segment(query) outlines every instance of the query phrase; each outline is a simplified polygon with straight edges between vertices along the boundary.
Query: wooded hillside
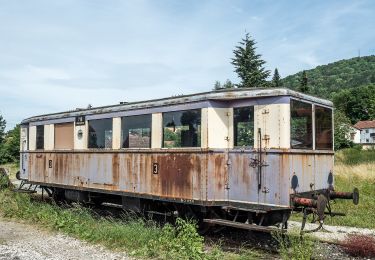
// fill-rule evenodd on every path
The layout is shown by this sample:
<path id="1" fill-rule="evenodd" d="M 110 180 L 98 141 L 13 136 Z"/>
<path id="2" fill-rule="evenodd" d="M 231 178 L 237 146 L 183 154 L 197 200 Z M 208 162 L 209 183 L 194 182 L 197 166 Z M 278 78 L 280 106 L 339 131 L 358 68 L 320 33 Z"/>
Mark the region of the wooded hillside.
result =
<path id="1" fill-rule="evenodd" d="M 360 86 L 368 85 L 371 83 L 375 83 L 375 55 L 370 56 L 359 57 L 335 62 L 320 66 L 310 70 L 306 70 L 308 81 L 309 89 L 308 93 L 324 98 L 333 99 L 333 95 L 343 89 L 356 88 Z M 285 77 L 282 81 L 282 85 L 285 87 L 298 90 L 302 74 L 302 70 L 301 72 Z"/>

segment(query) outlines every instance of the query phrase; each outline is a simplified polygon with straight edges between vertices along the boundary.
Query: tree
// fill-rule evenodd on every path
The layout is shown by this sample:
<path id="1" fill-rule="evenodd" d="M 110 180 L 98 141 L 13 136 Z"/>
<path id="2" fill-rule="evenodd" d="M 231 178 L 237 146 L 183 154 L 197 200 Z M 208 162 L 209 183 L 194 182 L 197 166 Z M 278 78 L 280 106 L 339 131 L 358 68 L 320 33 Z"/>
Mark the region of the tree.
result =
<path id="1" fill-rule="evenodd" d="M 242 88 L 246 87 L 250 88 L 259 87 L 264 87 L 268 86 L 267 78 L 269 77 L 270 72 L 263 67 L 266 62 L 262 60 L 260 55 L 255 53 L 256 47 L 255 48 L 256 43 L 247 33 L 238 46 L 237 45 L 233 51 L 234 55 L 232 59 L 231 64 L 235 67 L 235 71 L 238 75 L 241 81 L 238 85 L 238 87 Z"/>
<path id="2" fill-rule="evenodd" d="M 353 142 L 349 140 L 350 135 L 351 127 L 350 119 L 346 116 L 344 112 L 336 109 L 334 112 L 334 142 L 335 150 L 337 150 L 353 146 Z"/>
<path id="3" fill-rule="evenodd" d="M 361 120 L 375 120 L 375 84 L 367 85 L 350 89 L 344 89 L 337 93 L 333 95 L 333 102 L 336 108 L 340 110 L 348 116 L 352 124 L 354 124 Z"/>
<path id="4" fill-rule="evenodd" d="M 6 121 L 3 118 L 1 114 L 0 115 L 0 145 L 4 142 L 5 134 Z"/>
<path id="5" fill-rule="evenodd" d="M 308 84 L 308 78 L 305 70 L 303 70 L 300 80 L 299 79 L 300 84 L 299 91 L 303 93 L 307 93 L 309 91 Z"/>
<path id="6" fill-rule="evenodd" d="M 235 88 L 235 86 L 228 78 L 224 84 L 219 83 L 221 82 L 219 81 L 215 81 L 214 88 L 214 90 L 226 89 L 231 88 Z"/>
<path id="7" fill-rule="evenodd" d="M 230 88 L 234 88 L 235 86 L 228 78 L 224 84 L 223 83 L 223 88 L 226 89 Z"/>
<path id="8" fill-rule="evenodd" d="M 273 76 L 271 85 L 274 87 L 280 87 L 282 84 L 280 80 L 280 76 L 277 68 L 275 68 Z"/>
<path id="9" fill-rule="evenodd" d="M 215 81 L 214 88 L 214 90 L 218 90 L 222 89 L 222 87 L 220 81 Z"/>
<path id="10" fill-rule="evenodd" d="M 4 141 L 0 146 L 0 163 L 6 163 L 17 162 L 19 161 L 20 139 L 20 125 L 15 125 L 17 126 L 13 129 L 8 131 L 5 136 Z"/>

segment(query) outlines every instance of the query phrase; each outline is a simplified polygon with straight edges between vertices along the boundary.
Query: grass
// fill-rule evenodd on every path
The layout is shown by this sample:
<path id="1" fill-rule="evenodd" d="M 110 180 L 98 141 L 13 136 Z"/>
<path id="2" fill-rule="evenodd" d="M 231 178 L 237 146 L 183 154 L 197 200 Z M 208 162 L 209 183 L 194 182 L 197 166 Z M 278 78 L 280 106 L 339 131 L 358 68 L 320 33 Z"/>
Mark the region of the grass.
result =
<path id="1" fill-rule="evenodd" d="M 318 251 L 314 250 L 317 241 L 310 237 L 311 236 L 305 235 L 302 240 L 299 233 L 290 233 L 285 235 L 278 233 L 273 233 L 272 235 L 278 243 L 279 247 L 279 251 L 280 255 L 283 260 L 307 260 L 314 259 L 313 255 Z"/>
<path id="2" fill-rule="evenodd" d="M 352 165 L 364 164 L 369 163 L 375 163 L 375 149 L 365 150 L 361 150 L 359 146 L 358 148 L 350 148 L 341 150 L 335 153 L 335 160 L 337 164 Z"/>
<path id="3" fill-rule="evenodd" d="M 326 222 L 327 224 L 338 225 L 342 225 L 355 227 L 370 228 L 375 229 L 375 223 L 373 220 L 373 216 L 375 212 L 375 163 L 367 163 L 355 165 L 347 165 L 338 163 L 335 167 L 335 188 L 339 191 L 352 191 L 355 186 L 359 189 L 360 197 L 359 204 L 355 205 L 349 200 L 338 200 L 332 205 L 333 211 L 342 212 L 348 214 L 344 217 L 332 217 L 334 218 L 327 217 Z"/>
<path id="4" fill-rule="evenodd" d="M 121 218 L 111 218 L 98 216 L 89 209 L 79 205 L 67 207 L 63 207 L 36 200 L 31 195 L 15 193 L 7 189 L 0 190 L 0 217 L 16 220 L 20 220 L 30 224 L 37 225 L 45 229 L 58 231 L 88 242 L 96 244 L 100 244 L 110 249 L 128 252 L 129 255 L 143 258 L 164 259 L 231 259 L 235 260 L 240 259 L 257 259 L 261 254 L 251 249 L 239 249 L 238 252 L 224 252 L 219 244 L 214 244 L 208 247 L 204 244 L 204 238 L 197 233 L 195 223 L 181 219 L 177 219 L 175 226 L 167 224 L 162 227 L 150 220 L 146 220 L 142 218 L 124 214 Z"/>
<path id="5" fill-rule="evenodd" d="M 0 168 L 5 168 L 9 174 L 9 176 L 11 180 L 15 180 L 16 179 L 15 175 L 16 177 L 16 173 L 19 169 L 19 166 L 15 163 L 7 163 L 9 164 L 4 164 L 0 165 Z"/>

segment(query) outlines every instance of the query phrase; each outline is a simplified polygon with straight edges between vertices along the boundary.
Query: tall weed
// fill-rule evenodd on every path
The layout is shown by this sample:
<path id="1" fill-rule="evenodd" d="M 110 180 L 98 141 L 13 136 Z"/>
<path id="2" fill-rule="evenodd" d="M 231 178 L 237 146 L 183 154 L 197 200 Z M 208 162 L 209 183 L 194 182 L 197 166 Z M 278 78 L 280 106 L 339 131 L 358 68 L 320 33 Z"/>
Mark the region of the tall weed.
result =
<path id="1" fill-rule="evenodd" d="M 273 234 L 273 236 L 279 244 L 279 253 L 282 259 L 287 260 L 308 260 L 312 259 L 315 242 L 311 238 L 307 236 L 301 237 L 297 234 L 292 234 L 284 235 L 278 232 Z"/>

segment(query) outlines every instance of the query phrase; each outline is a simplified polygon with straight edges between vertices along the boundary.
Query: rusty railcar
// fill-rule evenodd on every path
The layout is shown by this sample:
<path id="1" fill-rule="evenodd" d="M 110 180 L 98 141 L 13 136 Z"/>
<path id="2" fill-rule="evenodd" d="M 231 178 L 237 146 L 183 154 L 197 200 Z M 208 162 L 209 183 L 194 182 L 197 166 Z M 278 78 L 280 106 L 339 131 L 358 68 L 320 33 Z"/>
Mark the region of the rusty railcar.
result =
<path id="1" fill-rule="evenodd" d="M 230 89 L 140 102 L 124 103 L 112 106 L 84 109 L 32 117 L 21 121 L 21 155 L 20 178 L 49 189 L 55 198 L 98 203 L 106 201 L 120 201 L 124 208 L 161 214 L 173 214 L 193 217 L 214 224 L 233 225 L 251 229 L 254 225 L 267 226 L 282 223 L 284 227 L 292 209 L 301 209 L 309 213 L 318 211 L 322 215 L 329 199 L 337 197 L 357 198 L 357 193 L 340 194 L 333 191 L 333 123 L 332 102 L 286 89 Z"/>

